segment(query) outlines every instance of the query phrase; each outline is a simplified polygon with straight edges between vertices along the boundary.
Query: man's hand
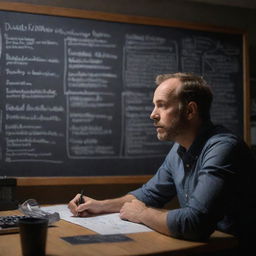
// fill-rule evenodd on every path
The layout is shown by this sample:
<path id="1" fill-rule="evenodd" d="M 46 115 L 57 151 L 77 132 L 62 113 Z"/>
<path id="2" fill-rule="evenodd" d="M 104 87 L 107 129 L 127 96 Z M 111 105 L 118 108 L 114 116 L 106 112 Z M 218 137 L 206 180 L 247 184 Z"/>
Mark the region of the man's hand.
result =
<path id="1" fill-rule="evenodd" d="M 126 202 L 123 206 L 120 211 L 120 218 L 123 219 L 128 220 L 132 222 L 138 223 L 142 223 L 141 217 L 145 209 L 147 209 L 146 205 L 142 202 L 136 199 L 134 199 L 130 202 Z"/>
<path id="2" fill-rule="evenodd" d="M 167 216 L 168 212 L 167 210 L 151 208 L 152 207 L 147 207 L 144 203 L 136 199 L 134 199 L 130 202 L 126 202 L 120 210 L 120 218 L 126 220 L 137 223 L 141 223 L 157 231 L 170 236 L 170 232 L 167 225 Z"/>
<path id="3" fill-rule="evenodd" d="M 86 217 L 101 213 L 102 209 L 102 205 L 101 201 L 97 200 L 84 196 L 83 197 L 84 203 L 79 205 L 80 194 L 78 194 L 69 202 L 68 207 L 74 216 L 77 216 Z"/>

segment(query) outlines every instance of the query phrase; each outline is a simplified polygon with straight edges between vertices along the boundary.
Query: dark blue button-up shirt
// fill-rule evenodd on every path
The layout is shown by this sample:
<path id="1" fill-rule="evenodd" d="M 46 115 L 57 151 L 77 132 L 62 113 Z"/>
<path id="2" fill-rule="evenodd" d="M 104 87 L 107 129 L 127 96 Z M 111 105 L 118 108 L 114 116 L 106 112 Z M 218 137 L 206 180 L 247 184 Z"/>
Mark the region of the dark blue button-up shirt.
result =
<path id="1" fill-rule="evenodd" d="M 255 210 L 255 194 L 253 195 L 253 185 L 255 177 L 256 166 L 254 157 L 244 142 L 232 134 L 222 126 L 215 126 L 209 122 L 203 126 L 199 134 L 191 146 L 188 151 L 177 143 L 174 144 L 165 160 L 153 178 L 146 183 L 141 188 L 131 192 L 136 198 L 142 201 L 147 205 L 153 207 L 161 207 L 177 195 L 180 205 L 179 209 L 169 210 L 167 218 L 167 224 L 172 236 L 185 239 L 194 240 L 199 240 L 206 239 L 215 229 L 237 235 L 244 232 L 241 230 L 251 225 L 252 217 L 256 219 Z"/>

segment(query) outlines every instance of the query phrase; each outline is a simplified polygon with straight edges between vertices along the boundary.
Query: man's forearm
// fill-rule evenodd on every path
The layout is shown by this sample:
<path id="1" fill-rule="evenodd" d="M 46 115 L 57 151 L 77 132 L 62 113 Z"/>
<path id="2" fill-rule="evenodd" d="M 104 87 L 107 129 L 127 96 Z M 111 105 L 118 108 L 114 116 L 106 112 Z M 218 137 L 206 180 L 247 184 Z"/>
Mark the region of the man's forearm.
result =
<path id="1" fill-rule="evenodd" d="M 142 213 L 140 217 L 142 223 L 156 231 L 157 231 L 166 235 L 170 235 L 170 231 L 169 231 L 167 223 L 167 217 L 168 211 L 166 210 L 155 209 L 153 208 L 147 207 Z"/>
<path id="2" fill-rule="evenodd" d="M 124 196 L 119 198 L 103 200 L 101 202 L 102 211 L 108 213 L 115 212 L 119 212 L 123 205 L 127 202 L 131 202 L 131 201 L 136 198 L 133 195 L 129 194 L 128 194 Z"/>
<path id="3" fill-rule="evenodd" d="M 136 199 L 133 200 L 124 204 L 120 211 L 120 217 L 123 219 L 129 220 L 129 221 L 137 223 L 142 223 L 151 228 L 161 233 L 168 235 L 170 235 L 170 234 L 167 223 L 167 217 L 168 211 L 166 210 L 157 209 L 149 207 L 146 206 L 143 202 Z"/>

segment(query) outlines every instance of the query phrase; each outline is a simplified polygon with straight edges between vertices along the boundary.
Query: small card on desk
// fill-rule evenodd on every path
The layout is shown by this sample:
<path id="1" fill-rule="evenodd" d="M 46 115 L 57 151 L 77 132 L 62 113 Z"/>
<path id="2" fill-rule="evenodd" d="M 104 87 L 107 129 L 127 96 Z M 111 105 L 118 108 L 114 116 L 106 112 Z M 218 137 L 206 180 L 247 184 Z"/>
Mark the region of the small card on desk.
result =
<path id="1" fill-rule="evenodd" d="M 132 241 L 132 239 L 124 235 L 120 234 L 108 235 L 104 235 L 96 234 L 94 235 L 85 235 L 79 236 L 61 237 L 61 238 L 66 241 L 73 245 L 78 244 L 101 243 L 106 243 L 119 242 L 123 242 Z"/>

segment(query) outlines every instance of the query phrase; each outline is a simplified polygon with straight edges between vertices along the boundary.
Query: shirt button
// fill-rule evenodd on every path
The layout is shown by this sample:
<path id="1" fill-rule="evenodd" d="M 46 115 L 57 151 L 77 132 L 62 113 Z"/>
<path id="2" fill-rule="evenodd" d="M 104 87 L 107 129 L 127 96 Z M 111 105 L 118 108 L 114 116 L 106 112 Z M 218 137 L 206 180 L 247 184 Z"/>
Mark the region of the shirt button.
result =
<path id="1" fill-rule="evenodd" d="M 190 164 L 186 164 L 186 167 L 189 168 L 190 166 Z"/>

